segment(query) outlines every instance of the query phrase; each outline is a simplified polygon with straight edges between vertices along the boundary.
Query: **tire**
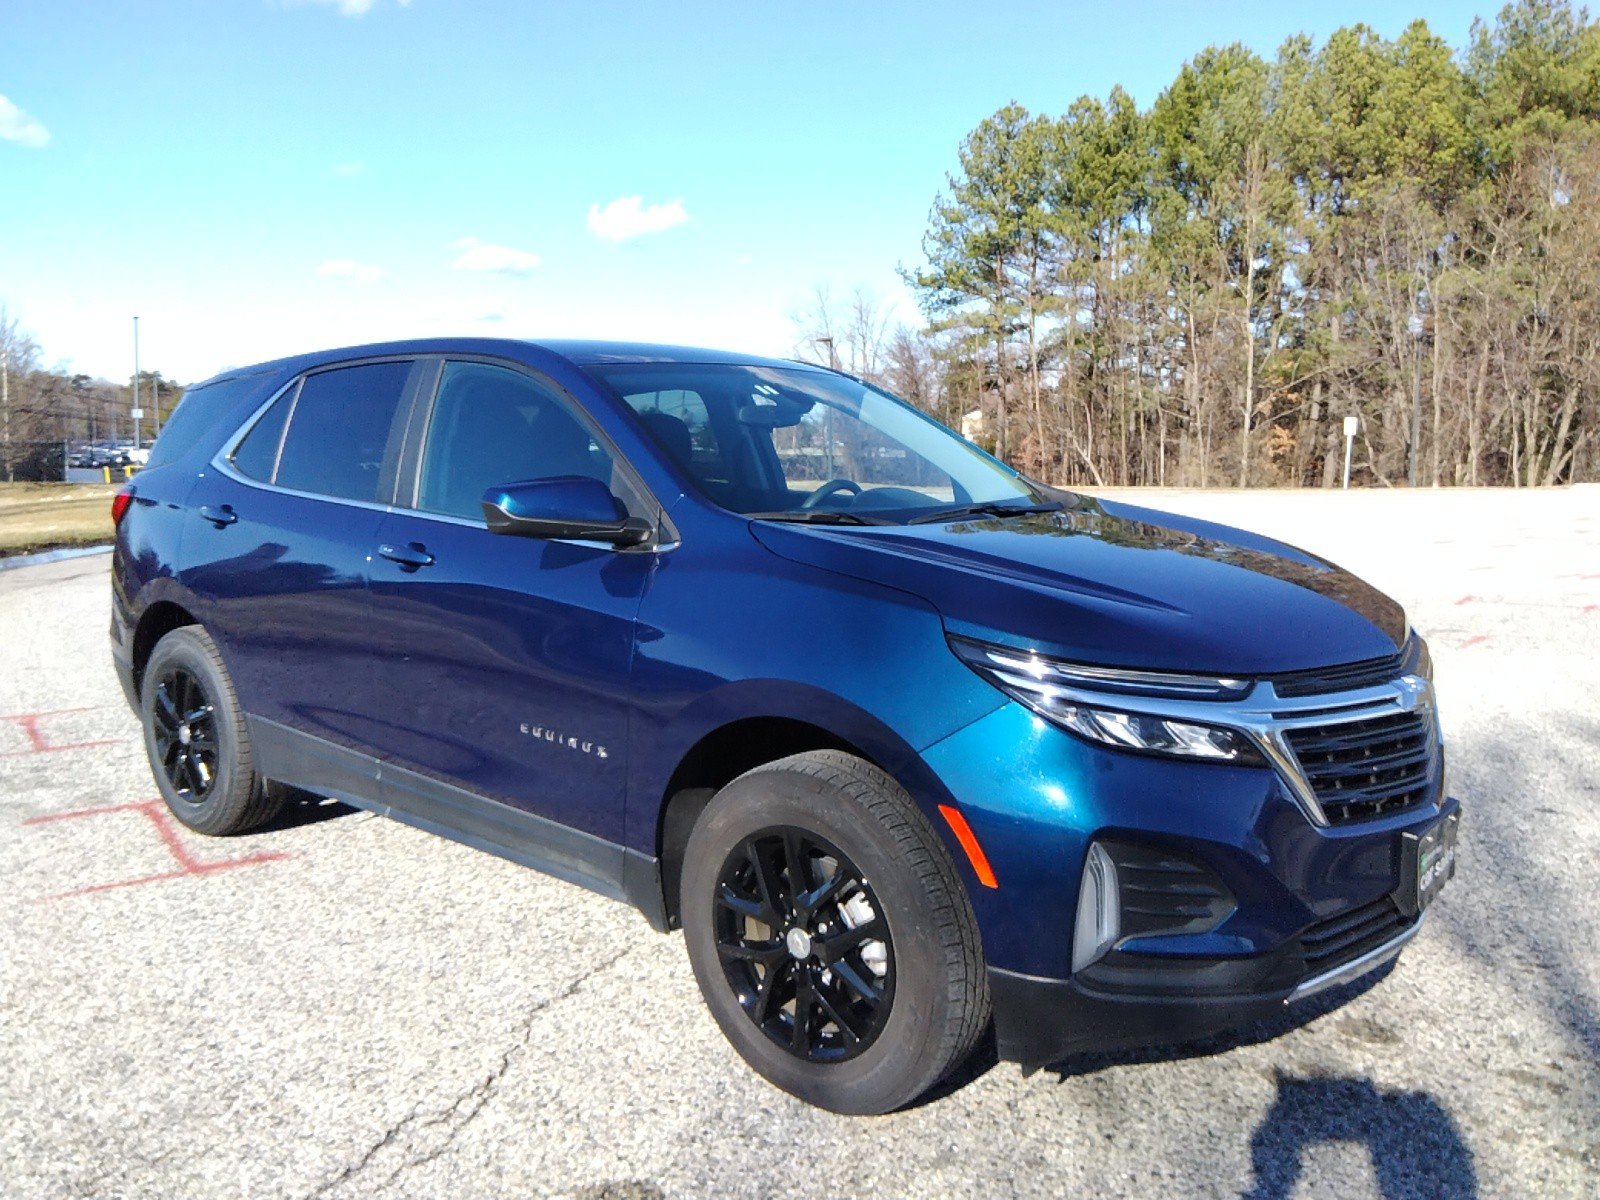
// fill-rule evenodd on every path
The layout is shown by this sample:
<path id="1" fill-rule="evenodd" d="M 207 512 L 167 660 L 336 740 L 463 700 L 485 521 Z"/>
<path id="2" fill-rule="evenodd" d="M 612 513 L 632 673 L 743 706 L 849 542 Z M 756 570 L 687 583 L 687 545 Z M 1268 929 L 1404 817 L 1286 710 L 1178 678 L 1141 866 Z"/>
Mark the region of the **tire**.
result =
<path id="1" fill-rule="evenodd" d="M 204 835 L 223 836 L 245 833 L 269 821 L 281 806 L 284 790 L 270 787 L 256 772 L 243 713 L 215 642 L 201 627 L 192 624 L 169 632 L 155 645 L 141 678 L 140 710 L 146 750 L 155 780 L 170 811 L 185 826 Z"/>
<path id="2" fill-rule="evenodd" d="M 707 1007 L 739 1054 L 766 1080 L 810 1103 L 841 1114 L 877 1114 L 907 1106 L 968 1057 L 989 1021 L 988 979 L 970 900 L 935 832 L 902 788 L 880 769 L 842 751 L 803 753 L 754 769 L 723 788 L 708 805 L 689 837 L 682 875 L 680 910 L 691 963 Z M 800 862 L 805 885 L 798 888 L 792 862 Z"/>

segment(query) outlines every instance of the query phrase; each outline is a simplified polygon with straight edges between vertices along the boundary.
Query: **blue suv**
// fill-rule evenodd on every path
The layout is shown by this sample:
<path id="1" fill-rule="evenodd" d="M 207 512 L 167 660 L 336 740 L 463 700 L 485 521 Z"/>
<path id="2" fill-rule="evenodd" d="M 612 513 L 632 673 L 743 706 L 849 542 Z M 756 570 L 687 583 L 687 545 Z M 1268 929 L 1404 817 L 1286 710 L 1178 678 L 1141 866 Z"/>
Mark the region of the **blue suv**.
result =
<path id="1" fill-rule="evenodd" d="M 653 345 L 459 339 L 368 345 L 235 370 L 189 390 L 138 476 L 116 501 L 112 651 L 162 793 L 179 821 L 204 834 L 238 834 L 267 822 L 292 789 L 339 798 L 634 904 L 658 931 L 680 928 L 707 1007 L 740 1054 L 776 1086 L 841 1113 L 883 1112 L 909 1103 L 963 1061 L 991 1028 L 998 1055 L 1034 1067 L 1083 1049 L 1193 1039 L 1269 1015 L 1394 959 L 1453 870 L 1458 804 L 1447 796 L 1428 650 L 1397 604 L 1323 559 L 1240 530 L 1053 489 L 1020 475 L 900 401 L 849 375 L 792 362 Z"/>

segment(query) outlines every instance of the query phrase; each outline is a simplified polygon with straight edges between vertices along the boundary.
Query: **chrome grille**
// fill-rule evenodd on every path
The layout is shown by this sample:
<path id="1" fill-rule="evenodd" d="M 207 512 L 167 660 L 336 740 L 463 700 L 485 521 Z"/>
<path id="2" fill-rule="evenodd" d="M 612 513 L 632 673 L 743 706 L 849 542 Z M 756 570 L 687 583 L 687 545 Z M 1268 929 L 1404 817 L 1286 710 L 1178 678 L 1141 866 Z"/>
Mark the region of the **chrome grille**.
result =
<path id="1" fill-rule="evenodd" d="M 1431 712 L 1424 708 L 1329 724 L 1290 727 L 1283 734 L 1330 825 L 1346 824 L 1404 811 L 1430 802 L 1438 751 Z"/>
<path id="2" fill-rule="evenodd" d="M 1403 673 L 1403 656 L 1398 653 L 1390 656 L 1334 667 L 1313 669 L 1270 676 L 1277 696 L 1281 698 L 1323 694 L 1372 686 L 1388 682 Z"/>

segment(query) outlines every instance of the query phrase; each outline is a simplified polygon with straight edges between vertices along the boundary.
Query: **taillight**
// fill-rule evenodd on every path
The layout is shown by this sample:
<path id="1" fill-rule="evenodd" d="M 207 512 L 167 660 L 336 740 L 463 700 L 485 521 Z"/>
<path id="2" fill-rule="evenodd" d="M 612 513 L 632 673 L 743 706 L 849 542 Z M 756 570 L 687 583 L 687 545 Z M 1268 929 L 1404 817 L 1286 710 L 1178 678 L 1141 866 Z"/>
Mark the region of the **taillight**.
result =
<path id="1" fill-rule="evenodd" d="M 124 488 L 113 495 L 111 507 L 111 515 L 114 527 L 119 527 L 122 520 L 133 498 L 133 490 Z"/>

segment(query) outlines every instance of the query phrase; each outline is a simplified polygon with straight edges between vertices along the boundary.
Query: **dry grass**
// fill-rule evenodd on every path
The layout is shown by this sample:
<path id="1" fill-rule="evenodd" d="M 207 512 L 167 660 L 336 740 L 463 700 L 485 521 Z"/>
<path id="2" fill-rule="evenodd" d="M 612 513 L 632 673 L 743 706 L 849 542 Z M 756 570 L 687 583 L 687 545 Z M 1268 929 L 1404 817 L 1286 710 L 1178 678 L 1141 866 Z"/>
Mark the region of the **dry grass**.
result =
<path id="1" fill-rule="evenodd" d="M 0 483 L 0 556 L 10 556 L 63 547 L 102 544 L 111 541 L 110 498 L 120 485 L 48 483 Z"/>

